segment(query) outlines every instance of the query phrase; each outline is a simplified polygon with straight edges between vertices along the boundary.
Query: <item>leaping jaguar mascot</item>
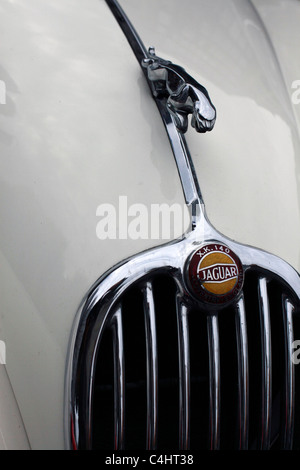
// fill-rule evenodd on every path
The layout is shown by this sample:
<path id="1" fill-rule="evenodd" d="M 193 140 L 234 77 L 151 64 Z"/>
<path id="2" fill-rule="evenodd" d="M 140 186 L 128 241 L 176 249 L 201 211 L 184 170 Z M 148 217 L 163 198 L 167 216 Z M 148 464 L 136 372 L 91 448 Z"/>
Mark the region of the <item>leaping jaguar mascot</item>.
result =
<path id="1" fill-rule="evenodd" d="M 194 79 L 181 67 L 159 57 L 155 55 L 155 51 L 152 46 L 148 51 L 148 57 L 143 60 L 142 64 L 147 70 L 148 78 L 151 84 L 153 93 L 155 97 L 161 97 L 165 96 L 167 99 L 167 106 L 171 115 L 172 115 L 176 126 L 180 132 L 185 133 L 188 127 L 188 115 L 192 113 L 192 118 L 191 123 L 197 132 L 202 133 L 212 130 L 214 126 L 216 118 L 216 110 L 210 99 L 207 90 Z"/>

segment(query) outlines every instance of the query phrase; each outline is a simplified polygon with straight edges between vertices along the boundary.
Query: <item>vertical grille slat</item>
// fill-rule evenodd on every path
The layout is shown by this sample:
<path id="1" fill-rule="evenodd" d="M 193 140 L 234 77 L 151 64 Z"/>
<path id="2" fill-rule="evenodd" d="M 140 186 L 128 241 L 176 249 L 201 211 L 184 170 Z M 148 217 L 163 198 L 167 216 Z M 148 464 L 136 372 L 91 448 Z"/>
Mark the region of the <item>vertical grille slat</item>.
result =
<path id="1" fill-rule="evenodd" d="M 122 308 L 119 304 L 112 318 L 113 342 L 114 370 L 114 448 L 121 451 L 124 447 L 125 413 L 125 369 L 124 346 L 123 337 L 122 314 Z"/>
<path id="2" fill-rule="evenodd" d="M 178 329 L 179 363 L 179 401 L 180 399 L 179 408 L 179 448 L 184 450 L 189 449 L 190 441 L 190 361 L 189 338 L 188 311 L 187 307 L 183 303 L 181 296 L 177 295 L 177 321 Z"/>
<path id="3" fill-rule="evenodd" d="M 288 450 L 292 449 L 294 424 L 295 402 L 295 375 L 294 364 L 292 360 L 292 346 L 294 339 L 293 319 L 294 307 L 292 303 L 285 297 L 283 297 L 283 316 L 284 324 L 285 346 L 285 371 L 284 408 L 284 425 L 283 448 Z"/>
<path id="4" fill-rule="evenodd" d="M 147 373 L 147 425 L 146 446 L 147 450 L 155 449 L 157 445 L 157 428 L 158 406 L 158 375 L 157 352 L 157 339 L 156 330 L 155 311 L 152 282 L 147 282 L 143 288 L 143 304 L 145 319 L 146 347 Z"/>
<path id="5" fill-rule="evenodd" d="M 258 282 L 259 308 L 261 334 L 262 354 L 262 382 L 261 425 L 261 449 L 266 450 L 270 448 L 271 438 L 271 420 L 272 398 L 272 362 L 271 339 L 271 332 L 270 313 L 267 286 L 267 280 L 265 277 L 261 277 Z"/>
<path id="6" fill-rule="evenodd" d="M 220 395 L 221 391 L 220 376 L 220 356 L 219 333 L 219 328 L 217 314 L 207 316 L 208 343 L 209 351 L 209 394 L 210 398 L 209 411 L 209 446 L 211 450 L 217 450 L 220 446 Z"/>
<path id="7" fill-rule="evenodd" d="M 243 450 L 248 448 L 249 418 L 249 377 L 248 354 L 248 347 L 247 328 L 244 297 L 242 297 L 237 304 L 235 317 L 236 321 L 237 352 L 238 364 L 238 439 L 238 447 Z"/>

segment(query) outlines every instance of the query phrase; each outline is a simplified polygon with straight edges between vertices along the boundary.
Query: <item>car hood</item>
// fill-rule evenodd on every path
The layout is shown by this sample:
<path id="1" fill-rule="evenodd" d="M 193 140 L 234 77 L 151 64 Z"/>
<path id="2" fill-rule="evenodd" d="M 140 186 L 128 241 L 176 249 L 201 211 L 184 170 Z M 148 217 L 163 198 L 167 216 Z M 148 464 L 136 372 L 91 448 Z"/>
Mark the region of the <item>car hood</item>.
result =
<path id="1" fill-rule="evenodd" d="M 104 1 L 90 0 L 87 5 L 78 0 L 63 2 L 30 0 L 21 3 L 2 0 L 1 5 L 1 73 L 6 86 L 6 104 L 0 107 L 1 189 L 1 292 L 2 304 L 0 333 L 7 346 L 7 367 L 32 448 L 62 448 L 64 444 L 63 422 L 65 369 L 70 334 L 75 315 L 84 296 L 99 277 L 113 265 L 136 253 L 159 244 L 161 240 L 120 237 L 102 240 L 97 235 L 97 208 L 104 203 L 119 208 L 120 196 L 126 196 L 128 205 L 137 203 L 149 207 L 155 203 L 184 204 L 182 190 L 173 156 L 161 121 L 140 68 L 123 34 Z M 121 3 L 146 45 L 155 46 L 158 55 L 181 65 L 208 90 L 217 111 L 217 122 L 211 134 L 199 135 L 191 128 L 186 135 L 211 224 L 226 236 L 279 255 L 300 270 L 299 157 L 299 135 L 288 89 L 269 33 L 250 1 L 229 0 L 226 5 L 220 0 L 191 0 L 184 6 L 177 0 L 125 0 Z"/>

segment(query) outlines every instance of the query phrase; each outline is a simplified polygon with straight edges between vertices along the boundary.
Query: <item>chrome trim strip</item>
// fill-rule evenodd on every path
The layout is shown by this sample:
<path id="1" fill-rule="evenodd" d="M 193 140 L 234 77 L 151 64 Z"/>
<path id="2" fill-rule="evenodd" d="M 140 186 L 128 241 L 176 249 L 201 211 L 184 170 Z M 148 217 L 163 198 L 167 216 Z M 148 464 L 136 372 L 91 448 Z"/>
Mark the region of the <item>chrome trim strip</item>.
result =
<path id="1" fill-rule="evenodd" d="M 283 317 L 284 323 L 285 345 L 285 407 L 284 426 L 283 449 L 292 450 L 294 426 L 295 402 L 295 368 L 292 359 L 292 352 L 293 350 L 292 346 L 294 339 L 293 319 L 294 307 L 288 298 L 283 298 Z"/>
<path id="2" fill-rule="evenodd" d="M 178 170 L 186 203 L 190 210 L 192 221 L 192 227 L 194 228 L 204 214 L 204 206 L 199 184 L 196 175 L 193 164 L 186 141 L 183 134 L 179 132 L 175 124 L 173 116 L 171 115 L 167 106 L 167 101 L 165 97 L 153 96 L 158 108 L 165 126 L 172 149 L 174 155 Z M 148 77 L 147 70 L 142 64 L 145 59 L 149 59 L 149 54 L 139 36 L 124 11 L 116 0 L 106 0 L 107 3 L 124 33 L 140 65 L 151 91 L 152 91 L 152 83 Z"/>
<path id="3" fill-rule="evenodd" d="M 210 397 L 209 424 L 209 446 L 211 450 L 218 450 L 220 446 L 220 386 L 221 388 L 220 379 L 220 358 L 219 335 L 219 328 L 217 315 L 212 315 L 207 318 L 208 341 L 209 353 L 209 393 Z"/>
<path id="4" fill-rule="evenodd" d="M 192 160 L 184 135 L 177 130 L 173 118 L 169 112 L 165 101 L 157 99 L 155 99 L 156 103 L 161 115 L 170 143 L 176 163 L 181 182 L 186 203 L 188 206 L 197 204 L 202 211 L 204 202 Z"/>
<path id="5" fill-rule="evenodd" d="M 155 309 L 153 295 L 152 283 L 148 281 L 143 288 L 144 309 L 145 321 L 146 345 L 147 375 L 147 425 L 146 448 L 147 450 L 156 449 L 157 445 L 157 429 L 158 407 L 158 369 L 157 344 L 155 314 Z"/>
<path id="6" fill-rule="evenodd" d="M 261 334 L 262 356 L 262 399 L 261 422 L 261 446 L 262 450 L 266 450 L 270 448 L 271 432 L 271 421 L 272 399 L 272 363 L 271 340 L 271 334 L 270 313 L 267 288 L 267 279 L 263 277 L 260 278 L 258 283 L 259 305 L 260 316 Z"/>
<path id="7" fill-rule="evenodd" d="M 114 368 L 114 450 L 122 450 L 124 447 L 125 413 L 125 368 L 124 347 L 123 338 L 122 315 L 122 309 L 120 304 L 113 315 L 112 320 L 113 342 Z"/>
<path id="8" fill-rule="evenodd" d="M 144 58 L 145 60 L 148 56 L 148 52 L 143 43 L 129 19 L 120 5 L 116 0 L 105 0 L 120 26 L 132 49 L 140 64 Z"/>
<path id="9" fill-rule="evenodd" d="M 242 297 L 238 302 L 236 308 L 236 329 L 237 347 L 238 369 L 239 402 L 238 406 L 239 410 L 238 416 L 239 422 L 239 426 L 238 445 L 241 450 L 246 450 L 248 446 L 249 418 L 249 378 L 248 355 L 248 349 L 247 328 L 245 306 L 244 298 Z"/>
<path id="10" fill-rule="evenodd" d="M 190 362 L 189 339 L 188 310 L 184 304 L 181 295 L 177 295 L 177 321 L 178 333 L 179 367 L 179 443 L 179 448 L 183 450 L 189 449 L 190 441 Z"/>

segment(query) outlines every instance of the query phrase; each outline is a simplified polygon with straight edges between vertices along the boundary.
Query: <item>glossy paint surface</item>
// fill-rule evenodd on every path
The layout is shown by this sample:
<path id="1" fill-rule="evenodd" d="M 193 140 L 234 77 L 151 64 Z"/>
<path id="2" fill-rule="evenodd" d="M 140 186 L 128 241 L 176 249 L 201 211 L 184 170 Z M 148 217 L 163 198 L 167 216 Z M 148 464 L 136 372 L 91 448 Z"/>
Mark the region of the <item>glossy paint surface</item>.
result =
<path id="1" fill-rule="evenodd" d="M 22 420 L 6 370 L 4 364 L 0 364 L 0 382 L 1 386 L 0 403 L 0 450 L 13 450 L 17 449 L 22 450 L 29 450 L 30 448 L 29 444 Z"/>
<path id="2" fill-rule="evenodd" d="M 103 0 L 78 1 L 2 0 L 0 7 L 1 40 L 0 45 L 0 79 L 6 84 L 6 104 L 0 104 L 0 185 L 1 189 L 0 274 L 0 337 L 7 345 L 7 368 L 32 448 L 64 448 L 63 420 L 65 367 L 70 333 L 75 314 L 85 294 L 104 271 L 127 257 L 158 244 L 158 240 L 98 240 L 96 208 L 104 202 L 118 206 L 119 196 L 127 195 L 129 204 L 184 203 L 176 167 L 162 124 L 139 67 L 122 33 Z M 182 11 L 182 2 L 175 0 L 125 0 L 121 3 L 146 44 L 155 46 L 159 54 L 183 66 L 208 89 L 218 113 L 216 128 L 210 135 L 201 136 L 190 130 L 187 136 L 210 221 L 218 230 L 237 241 L 257 246 L 282 257 L 296 268 L 300 269 L 299 222 L 299 143 L 288 93 L 275 56 L 260 20 L 248 1 L 230 0 L 226 8 L 221 0 L 190 0 Z"/>

